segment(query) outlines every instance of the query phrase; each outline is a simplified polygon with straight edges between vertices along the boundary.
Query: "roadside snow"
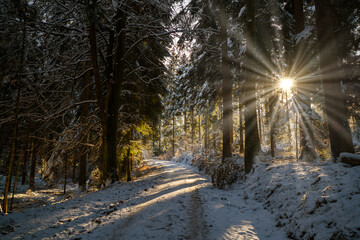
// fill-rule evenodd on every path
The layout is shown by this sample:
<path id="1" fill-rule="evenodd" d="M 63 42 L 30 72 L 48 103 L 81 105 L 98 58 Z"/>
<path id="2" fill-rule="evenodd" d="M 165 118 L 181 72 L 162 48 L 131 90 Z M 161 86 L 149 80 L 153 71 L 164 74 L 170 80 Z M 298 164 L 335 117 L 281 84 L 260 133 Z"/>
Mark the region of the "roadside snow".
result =
<path id="1" fill-rule="evenodd" d="M 317 240 L 330 239 L 360 239 L 360 166 L 352 167 L 346 164 L 329 162 L 317 163 L 297 162 L 291 161 L 277 161 L 273 163 L 267 161 L 266 163 L 258 162 L 253 173 L 246 175 L 245 179 L 240 179 L 230 187 L 230 191 L 224 191 L 224 195 L 237 196 L 246 200 L 247 209 L 253 206 L 256 210 L 253 216 L 263 216 L 261 209 L 265 209 L 275 216 L 276 226 L 285 231 L 287 236 L 292 239 L 313 239 Z M 189 154 L 172 159 L 175 161 L 194 166 L 198 166 L 201 158 L 193 158 Z M 230 197 L 229 205 L 238 202 Z M 272 239 L 265 235 L 264 239 Z M 238 159 L 240 165 L 242 159 Z"/>
<path id="2" fill-rule="evenodd" d="M 173 162 L 154 160 L 147 160 L 148 165 L 161 166 L 160 170 L 155 171 L 148 175 L 128 183 L 116 183 L 105 189 L 63 202 L 15 213 L 0 217 L 0 230 L 3 234 L 0 239 L 286 239 L 285 233 L 280 229 L 275 227 L 274 216 L 264 210 L 261 204 L 236 190 L 226 191 L 213 188 L 206 176 L 195 172 L 192 168 Z"/>
<path id="3" fill-rule="evenodd" d="M 288 163 L 274 164 L 267 166 L 263 164 L 258 165 L 253 175 L 252 173 L 245 182 L 239 184 L 236 188 L 241 189 L 254 199 L 262 203 L 264 207 L 276 215 L 277 226 L 284 228 L 289 237 L 297 239 L 331 239 L 331 237 L 338 235 L 342 235 L 348 239 L 360 239 L 360 167 L 349 167 L 341 163 L 334 163 L 330 162 L 314 164 L 307 163 L 286 162 Z"/>

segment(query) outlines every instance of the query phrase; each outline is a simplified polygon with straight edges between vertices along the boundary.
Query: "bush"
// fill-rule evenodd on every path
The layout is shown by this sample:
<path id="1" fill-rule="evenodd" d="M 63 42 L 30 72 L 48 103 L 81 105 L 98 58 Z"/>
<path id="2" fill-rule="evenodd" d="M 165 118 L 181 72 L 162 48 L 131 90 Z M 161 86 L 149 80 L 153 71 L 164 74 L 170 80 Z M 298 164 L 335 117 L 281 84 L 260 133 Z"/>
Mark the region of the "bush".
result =
<path id="1" fill-rule="evenodd" d="M 243 167 L 238 165 L 234 160 L 230 158 L 231 159 L 227 159 L 222 163 L 216 164 L 218 165 L 211 169 L 213 169 L 211 176 L 212 184 L 216 187 L 220 189 L 223 189 L 232 184 L 236 181 L 243 175 L 244 171 Z"/>

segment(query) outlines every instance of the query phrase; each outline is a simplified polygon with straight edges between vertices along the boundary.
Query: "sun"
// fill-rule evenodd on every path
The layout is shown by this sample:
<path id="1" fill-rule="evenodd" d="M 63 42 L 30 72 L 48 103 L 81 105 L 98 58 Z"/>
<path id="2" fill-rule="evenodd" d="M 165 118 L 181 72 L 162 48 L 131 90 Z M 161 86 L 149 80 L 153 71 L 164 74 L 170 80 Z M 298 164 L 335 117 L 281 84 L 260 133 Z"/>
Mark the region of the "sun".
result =
<path id="1" fill-rule="evenodd" d="M 280 78 L 280 88 L 281 88 L 285 91 L 289 91 L 293 86 L 293 79 L 286 77 L 282 78 Z"/>

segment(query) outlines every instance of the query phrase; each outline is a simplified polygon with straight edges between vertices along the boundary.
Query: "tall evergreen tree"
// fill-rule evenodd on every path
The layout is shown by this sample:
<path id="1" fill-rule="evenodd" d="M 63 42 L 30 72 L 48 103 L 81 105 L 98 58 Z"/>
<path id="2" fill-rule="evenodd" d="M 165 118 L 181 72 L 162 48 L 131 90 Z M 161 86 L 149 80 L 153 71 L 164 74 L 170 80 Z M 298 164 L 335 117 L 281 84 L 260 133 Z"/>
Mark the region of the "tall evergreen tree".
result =
<path id="1" fill-rule="evenodd" d="M 223 152 L 222 157 L 223 161 L 232 155 L 231 145 L 233 130 L 232 131 L 233 125 L 233 121 L 232 98 L 232 88 L 233 83 L 229 68 L 228 51 L 227 23 L 226 5 L 224 0 L 220 0 L 220 36 L 222 52 L 221 57 L 222 88 L 223 108 Z"/>
<path id="2" fill-rule="evenodd" d="M 325 100 L 325 108 L 328 124 L 328 128 L 330 140 L 332 156 L 335 161 L 341 152 L 349 152 L 353 153 L 354 151 L 350 129 L 349 127 L 347 113 L 345 105 L 341 81 L 337 61 L 338 63 L 338 57 L 336 47 L 335 27 L 336 25 L 335 9 L 330 0 L 316 0 L 315 2 L 316 12 L 316 20 L 317 34 L 319 45 L 321 75 Z"/>
<path id="3" fill-rule="evenodd" d="M 256 76 L 254 70 L 253 70 L 256 66 L 255 52 L 256 50 L 256 6 L 257 1 L 248 0 L 246 6 L 246 40 L 247 46 L 245 58 L 246 77 L 244 89 L 245 120 L 245 156 L 244 160 L 246 173 L 250 172 L 253 166 L 254 160 L 258 152 L 260 144 L 259 139 L 257 122 L 256 101 L 255 90 L 256 80 Z"/>

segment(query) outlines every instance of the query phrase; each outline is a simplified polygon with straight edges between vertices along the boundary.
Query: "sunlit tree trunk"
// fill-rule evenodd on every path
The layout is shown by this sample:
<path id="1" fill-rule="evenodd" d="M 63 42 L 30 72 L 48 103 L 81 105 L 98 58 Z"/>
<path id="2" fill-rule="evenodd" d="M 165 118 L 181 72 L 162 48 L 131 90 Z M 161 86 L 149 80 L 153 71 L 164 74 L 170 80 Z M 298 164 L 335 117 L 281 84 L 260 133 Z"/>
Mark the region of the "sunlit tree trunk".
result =
<path id="1" fill-rule="evenodd" d="M 198 120 L 198 125 L 199 139 L 199 147 L 201 147 L 201 116 L 199 113 Z"/>
<path id="2" fill-rule="evenodd" d="M 156 142 L 157 137 L 156 124 L 154 121 L 153 126 L 152 141 L 152 148 L 154 151 Z"/>
<path id="3" fill-rule="evenodd" d="M 275 91 L 273 90 L 269 99 L 268 108 L 268 116 L 269 124 L 270 132 L 269 130 L 270 138 L 270 149 L 272 158 L 274 158 L 276 154 L 275 132 L 275 130 L 277 118 L 275 110 L 275 108 L 279 100 L 279 97 Z"/>
<path id="4" fill-rule="evenodd" d="M 172 125 L 172 155 L 175 156 L 175 114 L 173 114 Z"/>
<path id="5" fill-rule="evenodd" d="M 258 128 L 257 124 L 256 101 L 255 90 L 256 78 L 255 74 L 251 70 L 252 66 L 256 66 L 255 58 L 253 55 L 255 49 L 250 49 L 256 41 L 256 27 L 255 16 L 256 2 L 251 0 L 247 0 L 246 9 L 246 35 L 247 47 L 245 57 L 245 67 L 247 70 L 247 76 L 245 82 L 244 88 L 245 122 L 245 156 L 244 160 L 245 166 L 245 172 L 249 174 L 253 167 L 254 159 L 258 152 L 260 143 L 259 142 Z"/>
<path id="6" fill-rule="evenodd" d="M 187 149 L 187 143 L 188 145 L 187 140 L 187 114 L 185 110 L 184 113 L 184 130 L 183 145 L 185 149 L 186 152 Z"/>
<path id="7" fill-rule="evenodd" d="M 258 128 L 259 134 L 259 143 L 261 146 L 262 142 L 262 125 L 261 118 L 260 99 L 257 104 L 258 121 L 258 125 L 259 129 Z"/>
<path id="8" fill-rule="evenodd" d="M 131 168 L 132 164 L 131 153 L 131 147 L 132 133 L 132 129 L 129 129 L 125 136 L 124 145 L 125 143 L 124 151 L 125 149 L 126 153 L 122 161 L 121 167 L 120 170 L 120 179 L 124 181 L 131 181 Z"/>
<path id="9" fill-rule="evenodd" d="M 295 125 L 295 151 L 296 159 L 298 162 L 298 115 L 296 112 L 295 117 L 296 118 Z"/>
<path id="10" fill-rule="evenodd" d="M 184 135 L 186 138 L 187 128 L 187 113 L 188 112 L 184 111 Z"/>
<path id="11" fill-rule="evenodd" d="M 159 121 L 159 140 L 158 143 L 159 153 L 160 155 L 162 151 L 161 150 L 161 118 Z"/>
<path id="12" fill-rule="evenodd" d="M 227 158 L 232 156 L 232 152 L 231 145 L 233 130 L 232 131 L 233 125 L 232 100 L 232 88 L 233 82 L 230 73 L 228 59 L 227 31 L 227 24 L 226 7 L 225 0 L 220 0 L 220 33 L 222 53 L 221 74 L 222 72 L 222 87 L 223 109 L 223 150 L 222 159 L 223 161 Z"/>
<path id="13" fill-rule="evenodd" d="M 215 117 L 214 121 L 212 125 L 213 137 L 213 148 L 216 155 L 217 153 L 217 148 L 216 129 L 215 130 L 216 126 L 216 122 L 218 121 L 216 113 L 215 116 L 213 117 Z"/>
<path id="14" fill-rule="evenodd" d="M 191 142 L 193 146 L 194 142 L 195 130 L 195 125 L 196 123 L 194 121 L 194 108 L 191 108 Z"/>
<path id="15" fill-rule="evenodd" d="M 133 136 L 132 131 L 134 130 L 130 129 L 129 144 L 129 146 L 127 152 L 127 169 L 126 174 L 127 178 L 127 182 L 131 181 L 131 175 L 132 163 L 131 148 L 132 134 Z"/>
<path id="16" fill-rule="evenodd" d="M 205 127 L 204 136 L 204 143 L 205 153 L 208 154 L 209 148 L 209 125 L 208 120 L 209 116 L 206 114 L 205 113 L 204 120 L 204 126 L 205 124 L 204 129 Z"/>
<path id="17" fill-rule="evenodd" d="M 328 127 L 332 156 L 335 161 L 341 152 L 349 152 L 353 153 L 354 151 L 345 105 L 337 62 L 337 54 L 335 32 L 335 10 L 330 0 L 316 0 L 315 3 L 316 10 L 315 10 L 317 34 L 319 44 L 320 62 L 320 66 L 322 75 L 323 89 L 325 101 L 325 111 L 328 122 Z"/>
<path id="18" fill-rule="evenodd" d="M 289 144 L 292 145 L 291 136 L 291 126 L 290 111 L 291 107 L 290 109 L 290 102 L 288 98 L 288 92 L 289 91 L 285 90 L 286 107 L 286 115 L 287 129 L 287 133 L 289 141 Z M 292 146 L 291 147 L 292 149 Z"/>
<path id="19" fill-rule="evenodd" d="M 126 168 L 126 180 L 127 182 L 131 181 L 131 156 L 130 152 L 131 150 L 129 146 L 127 149 L 127 151 L 126 156 L 124 160 Z"/>
<path id="20" fill-rule="evenodd" d="M 243 130 L 244 132 L 243 125 L 243 107 L 239 96 L 239 130 L 240 134 L 239 132 L 240 138 L 240 153 L 244 153 L 244 141 Z"/>

